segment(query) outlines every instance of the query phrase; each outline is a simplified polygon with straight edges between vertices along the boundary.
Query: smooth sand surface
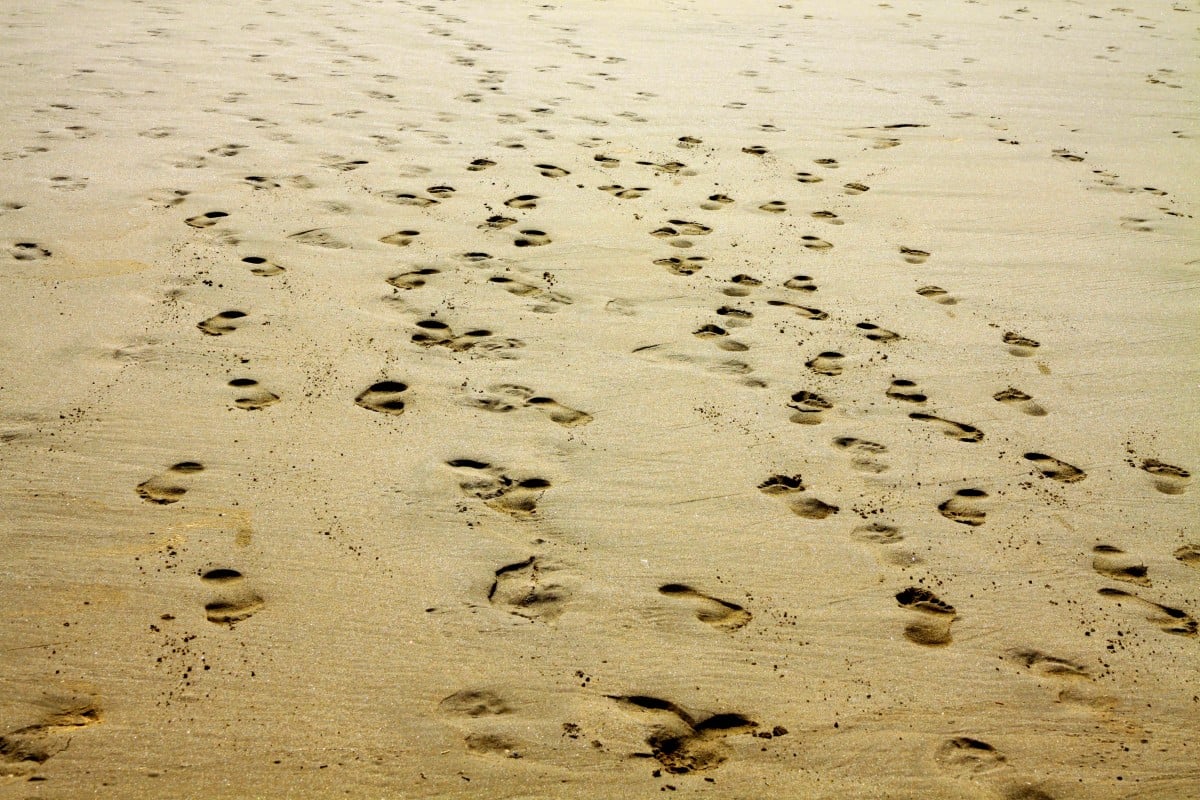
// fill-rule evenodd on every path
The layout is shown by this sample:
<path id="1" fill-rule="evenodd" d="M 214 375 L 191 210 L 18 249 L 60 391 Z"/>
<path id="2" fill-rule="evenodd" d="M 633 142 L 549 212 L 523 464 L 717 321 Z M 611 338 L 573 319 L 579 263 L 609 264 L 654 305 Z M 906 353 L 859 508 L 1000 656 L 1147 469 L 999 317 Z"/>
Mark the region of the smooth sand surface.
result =
<path id="1" fill-rule="evenodd" d="M 1199 466 L 1197 11 L 1191 2 L 751 2 L 414 2 L 9 0 L 4 11 L 0 196 L 0 503 L 0 798 L 640 798 L 1200 798 L 1200 510 L 1192 474 Z"/>

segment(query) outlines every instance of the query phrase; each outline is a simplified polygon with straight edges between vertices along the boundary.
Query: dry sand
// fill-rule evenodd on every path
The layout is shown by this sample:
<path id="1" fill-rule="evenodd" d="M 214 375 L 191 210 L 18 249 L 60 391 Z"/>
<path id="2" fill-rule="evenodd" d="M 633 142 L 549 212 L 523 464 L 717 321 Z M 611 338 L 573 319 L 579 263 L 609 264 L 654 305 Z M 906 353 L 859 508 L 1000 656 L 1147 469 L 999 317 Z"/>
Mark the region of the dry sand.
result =
<path id="1" fill-rule="evenodd" d="M 3 530 L 0 660 L 0 798 L 460 797 L 983 798 L 1200 798 L 1200 557 L 1197 410 L 1197 15 L 1191 2 L 798 2 L 86 2 L 10 0 L 4 10 L 0 364 Z"/>

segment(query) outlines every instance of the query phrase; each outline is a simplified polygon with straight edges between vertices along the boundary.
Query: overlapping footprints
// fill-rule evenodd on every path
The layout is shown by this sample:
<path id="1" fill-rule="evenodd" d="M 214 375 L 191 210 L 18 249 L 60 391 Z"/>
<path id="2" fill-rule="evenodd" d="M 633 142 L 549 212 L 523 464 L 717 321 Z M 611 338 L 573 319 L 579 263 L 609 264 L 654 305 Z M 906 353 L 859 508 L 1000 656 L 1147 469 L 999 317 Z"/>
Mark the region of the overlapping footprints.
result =
<path id="1" fill-rule="evenodd" d="M 214 624 L 230 627 L 251 617 L 264 607 L 264 599 L 252 589 L 240 571 L 225 567 L 213 567 L 200 572 L 200 580 L 214 591 L 215 596 L 204 605 L 206 619 Z"/>
<path id="2" fill-rule="evenodd" d="M 448 460 L 446 465 L 457 470 L 463 476 L 458 486 L 466 496 L 482 500 L 488 508 L 518 520 L 531 520 L 537 515 L 537 505 L 547 489 L 551 487 L 550 481 L 540 477 L 512 478 L 504 468 L 494 466 L 486 462 L 464 458 Z"/>
<path id="3" fill-rule="evenodd" d="M 510 338 L 503 339 L 496 337 L 489 329 L 470 329 L 460 335 L 455 333 L 448 323 L 431 317 L 414 323 L 420 330 L 412 335 L 411 342 L 424 347 L 441 346 L 455 352 L 464 352 L 470 350 L 481 350 L 506 358 L 505 351 L 524 347 L 524 341 Z"/>
<path id="4" fill-rule="evenodd" d="M 565 406 L 552 398 L 536 394 L 533 389 L 515 384 L 496 384 L 487 387 L 486 393 L 473 396 L 468 399 L 468 405 L 488 411 L 504 413 L 524 408 L 532 408 L 542 413 L 555 423 L 568 428 L 586 425 L 593 421 L 593 417 L 586 412 Z"/>
<path id="5" fill-rule="evenodd" d="M 537 556 L 531 556 L 524 560 L 505 565 L 495 570 L 495 577 L 486 596 L 491 604 L 505 608 L 512 614 L 533 620 L 550 621 L 562 614 L 571 592 L 564 582 L 555 578 L 556 566 Z"/>
<path id="6" fill-rule="evenodd" d="M 754 732 L 760 724 L 746 715 L 731 712 L 693 715 L 674 702 L 646 695 L 606 695 L 627 711 L 646 721 L 652 727 L 645 743 L 650 746 L 650 753 L 635 753 L 634 756 L 649 757 L 658 761 L 664 771 L 671 774 L 685 774 L 708 771 L 717 768 L 727 760 L 733 752 L 723 740 L 727 737 Z M 776 726 L 771 735 L 786 735 L 787 730 Z"/>
<path id="7" fill-rule="evenodd" d="M 137 485 L 136 492 L 145 501 L 153 504 L 164 505 L 176 503 L 188 492 L 188 480 L 182 476 L 200 473 L 206 468 L 198 461 L 182 461 L 174 464 L 165 471 Z"/>

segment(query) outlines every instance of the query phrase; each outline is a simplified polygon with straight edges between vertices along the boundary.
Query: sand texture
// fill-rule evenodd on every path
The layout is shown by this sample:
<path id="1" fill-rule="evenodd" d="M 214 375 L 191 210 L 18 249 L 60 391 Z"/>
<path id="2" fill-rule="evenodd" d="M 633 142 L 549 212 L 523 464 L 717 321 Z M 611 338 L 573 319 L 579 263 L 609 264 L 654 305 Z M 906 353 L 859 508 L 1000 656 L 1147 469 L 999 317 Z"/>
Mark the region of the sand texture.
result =
<path id="1" fill-rule="evenodd" d="M 1185 1 L 1088 2 L 615 0 L 611 1 L 9 0 L 4 3 L 0 152 L 0 798 L 849 798 L 1038 800 L 1200 798 L 1200 491 L 1200 271 L 1197 6 Z"/>

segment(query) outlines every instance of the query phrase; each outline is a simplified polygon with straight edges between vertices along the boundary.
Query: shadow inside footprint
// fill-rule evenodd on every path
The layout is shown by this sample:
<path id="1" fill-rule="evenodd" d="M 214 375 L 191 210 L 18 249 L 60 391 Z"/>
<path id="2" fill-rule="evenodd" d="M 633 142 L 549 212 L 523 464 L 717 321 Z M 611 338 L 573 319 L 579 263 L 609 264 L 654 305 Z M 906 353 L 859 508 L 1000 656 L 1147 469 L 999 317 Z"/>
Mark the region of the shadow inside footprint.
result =
<path id="1" fill-rule="evenodd" d="M 932 423 L 940 427 L 944 435 L 962 442 L 975 443 L 983 440 L 984 436 L 983 432 L 973 426 L 949 420 L 925 413 L 914 412 L 909 414 L 910 419 Z"/>
<path id="2" fill-rule="evenodd" d="M 355 404 L 361 407 L 373 411 L 393 415 L 401 415 L 405 409 L 405 402 L 400 395 L 409 389 L 406 384 L 393 380 L 383 380 L 371 385 L 355 397 Z"/>
<path id="3" fill-rule="evenodd" d="M 212 336 L 220 336 L 235 331 L 238 326 L 232 322 L 247 316 L 245 312 L 238 310 L 226 310 L 198 323 L 197 327 L 202 333 Z"/>
<path id="4" fill-rule="evenodd" d="M 1070 483 L 1081 481 L 1087 477 L 1086 472 L 1074 466 L 1042 453 L 1028 452 L 1023 457 L 1033 463 L 1035 467 L 1042 476 L 1059 482 Z"/>
<path id="5" fill-rule="evenodd" d="M 240 390 L 233 402 L 236 407 L 248 410 L 259 410 L 280 402 L 280 397 L 276 394 L 263 388 L 257 380 L 249 378 L 236 378 L 228 382 L 229 386 Z"/>
<path id="6" fill-rule="evenodd" d="M 968 488 L 959 490 L 950 498 L 939 505 L 938 510 L 941 515 L 954 522 L 970 526 L 982 526 L 986 520 L 986 513 L 979 505 L 980 501 L 988 497 L 988 493 L 980 489 Z"/>
<path id="7" fill-rule="evenodd" d="M 915 643 L 927 646 L 944 646 L 952 641 L 951 626 L 956 616 L 955 607 L 943 601 L 927 590 L 919 587 L 909 587 L 896 594 L 895 599 L 900 606 L 914 611 L 921 612 L 922 616 L 906 625 L 904 632 L 905 637 Z"/>
<path id="8" fill-rule="evenodd" d="M 752 614 L 741 606 L 700 592 L 684 584 L 669 583 L 659 587 L 659 592 L 665 595 L 683 598 L 692 602 L 696 607 L 696 617 L 701 621 L 714 627 L 728 631 L 734 631 L 746 626 L 752 618 Z"/>
<path id="9" fill-rule="evenodd" d="M 1145 459 L 1139 468 L 1152 476 L 1154 486 L 1159 492 L 1172 495 L 1182 494 L 1190 482 L 1191 473 L 1184 468 L 1164 463 L 1155 459 Z"/>
<path id="10" fill-rule="evenodd" d="M 200 578 L 204 583 L 220 586 L 219 596 L 205 604 L 206 619 L 212 623 L 229 627 L 252 616 L 264 606 L 263 598 L 245 585 L 242 573 L 234 569 L 226 568 L 213 568 L 201 573 Z"/>
<path id="11" fill-rule="evenodd" d="M 162 505 L 171 504 L 179 501 L 188 490 L 179 480 L 177 476 L 204 471 L 203 465 L 193 461 L 185 461 L 174 464 L 165 472 L 139 484 L 136 488 L 138 495 L 147 502 Z"/>
<path id="12" fill-rule="evenodd" d="M 1159 626 L 1161 630 L 1170 634 L 1191 637 L 1196 636 L 1198 631 L 1198 622 L 1184 610 L 1171 607 L 1147 600 L 1129 592 L 1117 588 L 1105 587 L 1098 590 L 1099 595 L 1123 601 L 1139 604 L 1150 611 L 1150 615 L 1147 620 Z"/>

